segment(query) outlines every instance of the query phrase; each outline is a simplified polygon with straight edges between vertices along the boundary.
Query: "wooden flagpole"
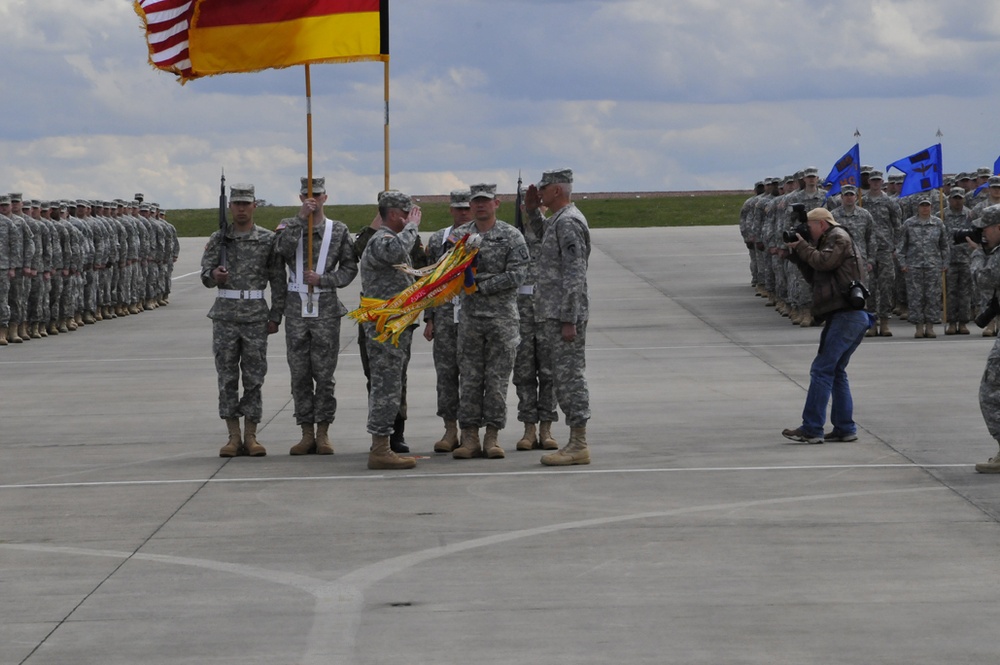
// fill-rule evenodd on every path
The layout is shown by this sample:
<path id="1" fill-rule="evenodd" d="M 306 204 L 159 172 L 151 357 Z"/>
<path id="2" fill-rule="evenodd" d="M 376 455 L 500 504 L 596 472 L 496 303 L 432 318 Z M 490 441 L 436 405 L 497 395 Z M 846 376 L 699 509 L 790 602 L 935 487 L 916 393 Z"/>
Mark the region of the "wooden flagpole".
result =
<path id="1" fill-rule="evenodd" d="M 307 199 L 313 198 L 313 149 L 311 95 L 310 65 L 305 63 L 305 82 L 307 109 L 306 123 L 307 127 Z M 306 270 L 313 271 L 312 257 L 313 249 L 313 215 L 310 211 L 307 226 L 307 251 Z M 308 293 L 307 310 L 311 313 L 313 309 L 313 287 L 309 284 Z"/>
<path id="2" fill-rule="evenodd" d="M 384 190 L 390 190 L 390 167 L 389 144 L 389 61 L 387 56 L 384 62 Z"/>

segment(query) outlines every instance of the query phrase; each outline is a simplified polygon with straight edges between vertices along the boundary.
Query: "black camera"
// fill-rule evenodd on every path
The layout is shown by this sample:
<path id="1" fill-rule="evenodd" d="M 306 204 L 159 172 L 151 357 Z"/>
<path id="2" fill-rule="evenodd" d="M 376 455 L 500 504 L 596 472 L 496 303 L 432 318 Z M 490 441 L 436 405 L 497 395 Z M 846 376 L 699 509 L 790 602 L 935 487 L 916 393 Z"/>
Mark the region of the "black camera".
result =
<path id="1" fill-rule="evenodd" d="M 858 280 L 853 280 L 844 291 L 843 296 L 851 308 L 855 310 L 861 310 L 866 307 L 866 303 L 871 295 L 865 284 Z"/>
<path id="2" fill-rule="evenodd" d="M 793 215 L 797 223 L 792 229 L 784 230 L 782 234 L 782 238 L 785 243 L 793 243 L 798 241 L 798 235 L 807 240 L 810 236 L 807 220 L 807 215 L 804 204 L 797 203 L 792 205 L 792 209 Z"/>
<path id="3" fill-rule="evenodd" d="M 996 295 L 994 295 L 987 305 L 987 307 L 975 318 L 974 323 L 980 328 L 986 328 L 989 324 L 1000 312 L 1000 304 Z"/>
<path id="4" fill-rule="evenodd" d="M 962 229 L 953 233 L 953 243 L 957 245 L 966 243 L 966 239 L 972 239 L 977 244 L 982 245 L 983 243 L 982 228 L 974 228 L 972 229 Z"/>

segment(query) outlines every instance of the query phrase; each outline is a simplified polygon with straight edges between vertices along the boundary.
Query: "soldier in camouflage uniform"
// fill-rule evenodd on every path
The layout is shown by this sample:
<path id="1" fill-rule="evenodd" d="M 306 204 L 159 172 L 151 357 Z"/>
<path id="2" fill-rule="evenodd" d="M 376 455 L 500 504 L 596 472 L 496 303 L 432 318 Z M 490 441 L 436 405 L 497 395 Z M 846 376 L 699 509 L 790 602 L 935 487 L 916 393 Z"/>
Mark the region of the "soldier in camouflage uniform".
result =
<path id="1" fill-rule="evenodd" d="M 873 271 L 873 259 L 870 254 L 874 251 L 876 242 L 873 218 L 867 210 L 857 206 L 858 196 L 857 186 L 846 185 L 841 188 L 840 198 L 841 205 L 832 211 L 834 219 L 851 234 L 854 246 L 860 257 L 865 271 L 863 278 L 866 283 L 870 283 L 871 275 Z M 876 326 L 872 325 L 867 332 L 866 336 L 874 336 L 877 331 Z M 869 303 L 869 309 L 874 309 L 874 303 Z"/>
<path id="2" fill-rule="evenodd" d="M 206 287 L 218 289 L 215 302 L 208 315 L 213 321 L 213 350 L 218 377 L 220 417 L 226 421 L 229 439 L 219 452 L 220 457 L 232 457 L 243 454 L 257 457 L 266 455 L 266 450 L 256 439 L 257 426 L 262 417 L 261 390 L 267 368 L 267 336 L 278 331 L 282 313 L 274 303 L 268 308 L 264 292 L 270 283 L 272 296 L 285 287 L 284 268 L 274 249 L 274 233 L 253 224 L 255 198 L 253 185 L 232 185 L 230 192 L 230 210 L 233 221 L 224 236 L 217 230 L 210 236 L 201 261 L 201 280 Z M 243 397 L 238 396 L 241 373 L 243 382 Z M 221 262 L 220 245 L 225 248 L 226 260 Z M 244 416 L 244 434 L 240 430 L 239 417 Z"/>
<path id="3" fill-rule="evenodd" d="M 459 404 L 460 446 L 451 453 L 456 460 L 482 456 L 493 459 L 504 458 L 505 454 L 498 441 L 498 433 L 506 425 L 506 396 L 519 340 L 517 302 L 517 289 L 525 280 L 529 259 L 524 237 L 513 226 L 497 219 L 496 185 L 482 183 L 471 186 L 471 204 L 474 220 L 459 228 L 458 234 L 478 234 L 480 238 L 475 292 L 462 294 L 458 328 L 459 370 L 461 378 Z M 480 446 L 479 429 L 485 426 L 485 433 Z"/>
<path id="4" fill-rule="evenodd" d="M 931 214 L 931 199 L 926 195 L 918 200 L 917 214 L 904 222 L 896 252 L 900 268 L 906 279 L 909 308 L 909 321 L 916 326 L 915 338 L 936 338 L 933 325 L 940 322 L 942 317 L 942 275 L 949 265 L 950 238 L 941 219 Z"/>
<path id="5" fill-rule="evenodd" d="M 390 447 L 389 439 L 402 404 L 405 374 L 410 354 L 413 330 L 412 326 L 401 332 L 396 346 L 390 341 L 382 342 L 376 341 L 375 323 L 366 321 L 360 324 L 364 328 L 370 379 L 367 430 L 372 436 L 372 445 L 368 461 L 368 469 L 407 469 L 415 467 L 417 461 L 411 457 L 400 457 Z M 411 265 L 411 252 L 417 241 L 421 214 L 420 208 L 413 205 L 409 195 L 391 189 L 379 195 L 379 227 L 368 240 L 360 260 L 363 297 L 390 299 L 412 284 L 415 279 L 410 275 L 394 267 L 400 264 Z"/>
<path id="6" fill-rule="evenodd" d="M 825 207 L 826 201 L 825 192 L 819 188 L 818 171 L 816 167 L 807 167 L 803 172 L 805 186 L 788 198 L 783 230 L 793 228 L 800 223 L 793 211 L 792 206 L 796 204 L 803 204 L 806 213 L 816 208 Z M 813 319 L 811 311 L 812 303 L 812 290 L 798 270 L 789 270 L 787 274 L 788 282 L 789 301 L 792 308 L 792 312 L 789 317 L 792 323 L 796 323 L 802 327 L 809 327 L 813 325 Z"/>
<path id="7" fill-rule="evenodd" d="M 544 172 L 538 185 L 530 186 L 525 198 L 525 206 L 534 229 L 542 238 L 539 266 L 537 301 L 539 317 L 544 320 L 542 336 L 543 347 L 540 357 L 544 360 L 553 376 L 557 400 L 570 428 L 570 437 L 566 446 L 541 458 L 542 464 L 559 466 L 591 463 L 585 429 L 590 417 L 589 390 L 585 375 L 586 330 L 589 317 L 589 298 L 586 275 L 591 249 L 590 234 L 586 219 L 571 201 L 573 175 L 570 168 Z M 539 209 L 543 205 L 551 215 L 545 219 Z"/>
<path id="8" fill-rule="evenodd" d="M 8 333 L 10 322 L 10 308 L 8 299 L 11 286 L 11 281 L 15 274 L 15 266 L 12 260 L 12 244 L 13 222 L 8 215 L 10 204 L 9 196 L 0 194 L 0 346 L 8 346 Z"/>
<path id="9" fill-rule="evenodd" d="M 1000 206 L 990 206 L 973 224 L 983 231 L 983 245 L 979 246 L 971 240 L 966 241 L 971 253 L 970 262 L 972 275 L 982 293 L 989 298 L 995 297 L 1000 286 L 1000 252 L 995 251 L 1000 244 Z M 994 343 L 989 355 L 979 388 L 979 401 L 983 417 L 990 435 L 1000 443 L 1000 339 Z M 975 464 L 976 471 L 982 473 L 1000 473 L 1000 452 L 986 462 Z"/>
<path id="10" fill-rule="evenodd" d="M 752 234 L 751 219 L 751 214 L 755 206 L 757 198 L 765 191 L 764 181 L 756 181 L 754 188 L 754 195 L 748 198 L 741 207 L 739 218 L 739 229 L 744 242 L 749 252 L 751 279 L 751 285 L 759 295 L 763 290 L 759 280 L 759 275 L 757 261 L 757 253 L 755 247 L 755 239 Z"/>
<path id="11" fill-rule="evenodd" d="M 971 250 L 966 244 L 953 244 L 950 253 L 950 261 L 947 272 L 946 283 L 947 322 L 946 335 L 969 334 L 967 324 L 971 319 L 971 307 L 973 291 L 971 279 L 970 258 Z M 953 187 L 949 196 L 949 206 L 945 211 L 943 221 L 949 238 L 953 238 L 956 232 L 969 231 L 971 227 L 971 212 L 964 207 L 965 191 L 960 187 Z"/>
<path id="12" fill-rule="evenodd" d="M 432 342 L 434 364 L 436 375 L 437 415 L 443 419 L 446 433 L 434 445 L 434 452 L 445 453 L 452 452 L 458 445 L 459 372 L 458 361 L 458 329 L 457 318 L 460 299 L 457 295 L 453 300 L 438 307 L 427 309 L 424 315 L 425 327 L 424 338 Z M 429 238 L 427 246 L 427 260 L 432 264 L 436 262 L 460 239 L 455 232 L 458 228 L 471 221 L 470 189 L 451 191 L 449 209 L 452 219 L 452 225 L 434 232 Z"/>
<path id="13" fill-rule="evenodd" d="M 522 229 L 529 255 L 529 263 L 525 283 L 518 288 L 517 302 L 520 341 L 517 347 L 513 375 L 513 382 L 518 398 L 518 420 L 524 424 L 524 433 L 515 445 L 516 450 L 530 450 L 534 449 L 555 450 L 559 447 L 551 432 L 552 423 L 558 419 L 558 413 L 552 377 L 540 357 L 542 346 L 540 335 L 544 321 L 536 313 L 538 307 L 535 292 L 541 243 L 541 236 L 528 224 Z"/>
<path id="14" fill-rule="evenodd" d="M 9 338 L 14 342 L 29 341 L 30 337 L 28 330 L 29 317 L 28 308 L 28 300 L 33 277 L 37 274 L 38 258 L 38 246 L 33 232 L 21 210 L 22 202 L 22 193 L 10 193 L 11 207 L 8 214 L 17 228 L 16 234 L 21 243 L 19 255 L 21 267 L 17 270 L 12 282 L 13 286 L 10 299 L 11 319 L 15 333 Z"/>
<path id="15" fill-rule="evenodd" d="M 358 269 L 349 230 L 344 223 L 326 218 L 323 207 L 326 201 L 325 178 L 312 179 L 312 197 L 309 197 L 308 178 L 301 178 L 300 200 L 303 204 L 296 216 L 282 221 L 277 229 L 276 252 L 286 261 L 289 277 L 286 291 L 272 296 L 276 303 L 284 303 L 286 350 L 290 373 L 295 418 L 302 431 L 302 439 L 290 449 L 290 455 L 334 454 L 328 431 L 336 413 L 335 373 L 339 357 L 341 320 L 348 310 L 339 299 L 337 290 L 350 284 L 357 275 Z M 312 220 L 312 243 L 306 241 L 310 216 Z"/>
<path id="16" fill-rule="evenodd" d="M 872 215 L 875 225 L 875 237 L 874 248 L 869 252 L 868 259 L 874 268 L 871 284 L 871 290 L 875 303 L 875 312 L 878 318 L 877 335 L 889 337 L 893 335 L 888 324 L 894 303 L 895 265 L 894 254 L 902 223 L 900 207 L 898 203 L 883 192 L 882 187 L 884 180 L 882 172 L 875 170 L 869 176 L 870 191 L 860 204 Z"/>

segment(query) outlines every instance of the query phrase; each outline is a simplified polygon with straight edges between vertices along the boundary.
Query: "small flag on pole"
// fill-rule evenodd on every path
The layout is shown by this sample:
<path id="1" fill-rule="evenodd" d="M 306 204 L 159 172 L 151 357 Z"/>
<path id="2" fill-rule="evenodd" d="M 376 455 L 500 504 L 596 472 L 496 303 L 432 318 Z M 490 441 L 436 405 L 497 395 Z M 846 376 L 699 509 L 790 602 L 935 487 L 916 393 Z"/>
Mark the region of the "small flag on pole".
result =
<path id="1" fill-rule="evenodd" d="M 314 63 L 388 60 L 388 0 L 146 0 L 136 0 L 135 9 L 144 20 L 152 65 L 176 74 L 181 83 L 204 76 L 248 72 Z"/>
<path id="2" fill-rule="evenodd" d="M 839 193 L 844 185 L 851 185 L 858 186 L 860 183 L 860 165 L 859 144 L 856 144 L 836 162 L 828 176 L 826 178 L 825 182 L 829 184 L 828 197 Z"/>
<path id="3" fill-rule="evenodd" d="M 886 169 L 896 168 L 905 174 L 904 184 L 899 194 L 902 197 L 940 187 L 943 181 L 942 156 L 941 144 L 936 144 L 924 150 L 889 164 Z"/>

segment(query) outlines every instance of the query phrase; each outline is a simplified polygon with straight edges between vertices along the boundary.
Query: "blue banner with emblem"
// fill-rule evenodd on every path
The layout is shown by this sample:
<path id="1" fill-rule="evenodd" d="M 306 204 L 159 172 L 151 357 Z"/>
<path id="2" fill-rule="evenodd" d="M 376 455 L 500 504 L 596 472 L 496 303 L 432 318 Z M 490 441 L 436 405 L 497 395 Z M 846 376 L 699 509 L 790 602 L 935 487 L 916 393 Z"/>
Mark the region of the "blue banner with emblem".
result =
<path id="1" fill-rule="evenodd" d="M 859 144 L 856 144 L 838 160 L 825 180 L 823 185 L 828 186 L 827 197 L 838 194 L 843 186 L 847 185 L 860 186 L 860 153 Z"/>
<path id="2" fill-rule="evenodd" d="M 905 179 L 899 196 L 903 197 L 941 187 L 943 182 L 942 157 L 941 144 L 936 144 L 924 150 L 891 163 L 886 167 L 886 171 L 894 167 L 905 174 Z"/>

